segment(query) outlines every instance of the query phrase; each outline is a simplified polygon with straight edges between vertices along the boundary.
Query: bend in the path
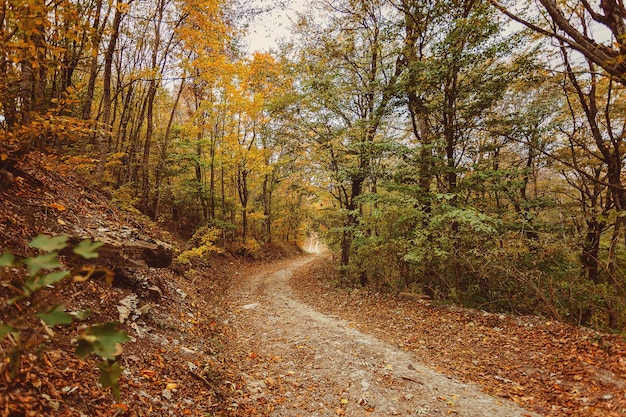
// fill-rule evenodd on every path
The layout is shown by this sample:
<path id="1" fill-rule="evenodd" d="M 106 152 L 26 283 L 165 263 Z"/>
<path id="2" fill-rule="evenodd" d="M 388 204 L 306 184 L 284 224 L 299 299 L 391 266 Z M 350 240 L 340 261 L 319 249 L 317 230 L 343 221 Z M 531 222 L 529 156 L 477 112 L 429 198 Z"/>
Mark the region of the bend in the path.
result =
<path id="1" fill-rule="evenodd" d="M 476 416 L 511 417 L 533 415 L 513 403 L 484 394 L 476 386 L 460 383 L 423 365 L 411 354 L 352 328 L 348 322 L 329 317 L 298 301 L 287 284 L 292 273 L 313 259 L 307 256 L 294 261 L 278 263 L 250 277 L 243 278 L 235 295 L 239 308 L 233 313 L 232 322 L 237 331 L 239 348 L 246 353 L 240 364 L 245 385 L 236 404 L 250 414 L 280 416 L 329 416 L 338 415 L 361 416 L 415 415 L 432 416 Z"/>

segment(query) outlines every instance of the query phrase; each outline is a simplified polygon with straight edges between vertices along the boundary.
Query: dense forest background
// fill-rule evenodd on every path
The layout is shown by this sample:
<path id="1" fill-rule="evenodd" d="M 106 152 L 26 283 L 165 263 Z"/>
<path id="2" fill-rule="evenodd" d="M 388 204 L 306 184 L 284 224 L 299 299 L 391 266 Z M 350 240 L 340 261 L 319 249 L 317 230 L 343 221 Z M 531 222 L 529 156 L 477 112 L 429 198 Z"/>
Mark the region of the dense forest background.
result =
<path id="1" fill-rule="evenodd" d="M 298 16 L 293 35 L 272 52 L 249 54 L 242 40 L 249 22 L 263 10 L 241 0 L 1 0 L 0 5 L 0 117 L 2 132 L 0 175 L 4 187 L 12 182 L 11 166 L 35 147 L 56 156 L 59 170 L 74 169 L 107 191 L 125 209 L 139 212 L 192 242 L 192 256 L 225 250 L 255 255 L 268 242 L 291 241 L 318 234 L 338 255 L 343 286 L 370 286 L 380 291 L 414 291 L 442 301 L 492 310 L 542 314 L 558 320 L 621 331 L 626 323 L 625 260 L 626 191 L 622 172 L 626 147 L 626 11 L 621 1 L 503 2 L 476 0 L 316 0 Z"/>

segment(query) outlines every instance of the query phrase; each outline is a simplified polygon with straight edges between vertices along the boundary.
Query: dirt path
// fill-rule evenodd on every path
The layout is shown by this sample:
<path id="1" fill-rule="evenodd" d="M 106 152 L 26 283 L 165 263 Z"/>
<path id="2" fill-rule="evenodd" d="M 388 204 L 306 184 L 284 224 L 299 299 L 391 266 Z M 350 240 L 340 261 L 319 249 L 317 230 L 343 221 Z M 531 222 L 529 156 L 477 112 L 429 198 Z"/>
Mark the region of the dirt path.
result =
<path id="1" fill-rule="evenodd" d="M 242 390 L 237 391 L 232 407 L 245 415 L 300 416 L 366 415 L 373 416 L 404 415 L 427 416 L 480 416 L 509 417 L 534 415 L 512 403 L 487 395 L 474 386 L 457 382 L 422 365 L 413 355 L 352 328 L 349 323 L 320 313 L 297 300 L 288 284 L 290 276 L 315 258 L 307 257 L 296 260 L 278 262 L 262 268 L 251 276 L 243 277 L 233 295 L 237 307 L 229 319 L 237 349 L 241 354 L 237 361 L 243 380 Z"/>

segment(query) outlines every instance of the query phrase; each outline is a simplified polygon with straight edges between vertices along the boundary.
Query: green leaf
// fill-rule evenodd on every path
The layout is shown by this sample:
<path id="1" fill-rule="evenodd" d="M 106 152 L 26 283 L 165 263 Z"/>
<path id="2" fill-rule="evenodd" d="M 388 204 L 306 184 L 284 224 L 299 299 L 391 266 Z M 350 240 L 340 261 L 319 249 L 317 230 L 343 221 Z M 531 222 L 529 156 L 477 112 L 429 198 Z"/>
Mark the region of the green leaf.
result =
<path id="1" fill-rule="evenodd" d="M 9 304 L 11 304 L 15 301 L 22 298 L 27 297 L 38 291 L 42 288 L 41 281 L 39 276 L 30 276 L 25 279 L 25 284 L 21 287 L 24 293 L 20 296 L 16 297 L 15 299 L 9 300 Z"/>
<path id="2" fill-rule="evenodd" d="M 7 301 L 7 305 L 12 305 L 17 301 L 22 300 L 20 299 L 26 298 L 24 297 L 28 295 L 27 294 L 25 294 L 23 295 L 19 295 L 8 300 Z"/>
<path id="3" fill-rule="evenodd" d="M 37 313 L 37 316 L 46 322 L 48 325 L 53 326 L 61 324 L 70 324 L 74 321 L 73 317 L 69 314 L 65 312 L 65 305 L 57 305 L 47 312 L 41 312 Z"/>
<path id="4" fill-rule="evenodd" d="M 51 253 L 49 254 L 41 255 L 34 257 L 25 259 L 24 262 L 26 264 L 28 273 L 31 275 L 37 274 L 40 270 L 45 269 L 50 269 L 60 267 L 63 265 L 57 260 L 57 253 Z"/>
<path id="5" fill-rule="evenodd" d="M 117 361 L 111 364 L 104 362 L 98 364 L 98 369 L 99 367 L 101 373 L 99 381 L 103 387 L 110 387 L 116 401 L 119 401 L 120 395 L 119 379 L 124 369 Z"/>
<path id="6" fill-rule="evenodd" d="M 57 251 L 61 250 L 67 246 L 68 236 L 64 235 L 52 237 L 45 235 L 39 235 L 30 242 L 29 246 L 35 248 L 48 252 Z"/>
<path id="7" fill-rule="evenodd" d="M 0 326 L 0 340 L 6 336 L 7 334 L 11 334 L 16 341 L 17 342 L 19 342 L 19 332 L 18 332 L 11 326 L 7 324 L 2 323 Z"/>
<path id="8" fill-rule="evenodd" d="M 91 315 L 93 311 L 88 309 L 88 310 L 73 312 L 69 313 L 73 316 L 78 320 L 82 320 L 81 321 L 86 319 Z"/>
<path id="9" fill-rule="evenodd" d="M 12 349 L 9 355 L 9 371 L 10 369 L 9 376 L 10 380 L 14 380 L 20 372 L 21 354 L 22 352 L 20 348 L 16 346 L 16 347 Z"/>
<path id="10" fill-rule="evenodd" d="M 60 281 L 69 275 L 71 273 L 68 271 L 55 271 L 41 277 L 41 283 L 42 287 L 53 284 Z"/>
<path id="11" fill-rule="evenodd" d="M 86 337 L 80 337 L 78 340 L 78 344 L 76 349 L 75 354 L 82 359 L 86 359 L 94 350 L 93 341 Z"/>
<path id="12" fill-rule="evenodd" d="M 102 242 L 94 242 L 88 239 L 87 239 L 80 242 L 73 250 L 74 253 L 86 259 L 90 259 L 98 257 L 98 253 L 94 251 L 105 244 Z"/>
<path id="13" fill-rule="evenodd" d="M 84 358 L 92 352 L 105 359 L 114 359 L 118 349 L 117 345 L 127 342 L 130 338 L 126 333 L 115 329 L 117 323 L 112 322 L 104 324 L 97 324 L 85 330 L 79 341 L 79 345 L 76 352 L 78 356 Z M 90 347 L 84 344 L 90 344 Z"/>
<path id="14" fill-rule="evenodd" d="M 14 255 L 10 253 L 6 253 L 1 256 L 0 257 L 0 267 L 11 267 L 16 265 L 16 259 Z"/>
<path id="15" fill-rule="evenodd" d="M 61 280 L 69 275 L 69 271 L 57 271 L 41 276 L 31 276 L 27 277 L 23 286 L 22 289 L 24 292 L 23 296 L 18 297 L 15 299 L 9 300 L 9 304 L 11 304 L 18 299 L 32 295 L 46 286 L 51 285 Z"/>

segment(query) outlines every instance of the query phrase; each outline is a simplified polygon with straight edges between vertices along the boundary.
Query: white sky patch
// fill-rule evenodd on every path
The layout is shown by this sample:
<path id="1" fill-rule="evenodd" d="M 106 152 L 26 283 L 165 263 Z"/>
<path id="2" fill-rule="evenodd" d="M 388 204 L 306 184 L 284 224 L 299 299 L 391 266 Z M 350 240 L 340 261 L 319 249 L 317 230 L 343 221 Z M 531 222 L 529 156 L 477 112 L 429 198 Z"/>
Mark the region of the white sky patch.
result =
<path id="1" fill-rule="evenodd" d="M 283 7 L 277 6 L 271 12 L 260 14 L 250 26 L 248 35 L 244 38 L 248 46 L 248 53 L 251 54 L 257 51 L 266 52 L 272 49 L 277 49 L 279 39 L 288 39 L 291 34 L 291 26 L 295 21 L 297 12 L 303 12 L 308 8 L 309 0 L 290 0 L 282 3 L 286 3 Z M 270 2 L 266 0 L 254 0 L 259 6 L 267 6 Z"/>

